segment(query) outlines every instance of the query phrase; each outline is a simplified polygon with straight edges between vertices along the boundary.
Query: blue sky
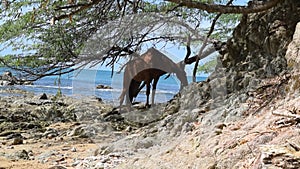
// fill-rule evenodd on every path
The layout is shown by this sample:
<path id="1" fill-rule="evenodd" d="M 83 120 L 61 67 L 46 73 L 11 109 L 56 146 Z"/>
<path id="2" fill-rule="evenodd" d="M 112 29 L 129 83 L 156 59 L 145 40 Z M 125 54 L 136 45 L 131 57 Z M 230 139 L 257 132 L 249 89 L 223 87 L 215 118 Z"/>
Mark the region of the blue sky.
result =
<path id="1" fill-rule="evenodd" d="M 181 47 L 177 45 L 173 46 L 166 46 L 165 48 L 161 48 L 158 44 L 157 49 L 159 49 L 160 50 L 168 56 L 175 62 L 177 62 L 181 61 L 184 57 L 186 53 L 186 50 L 184 46 L 181 46 Z M 234 5 L 244 5 L 249 1 L 247 0 L 236 0 L 235 2 L 234 0 Z M 7 48 L 0 52 L 0 55 L 4 55 L 8 53 L 13 53 L 12 48 Z M 193 67 L 193 65 L 186 67 L 187 74 L 191 74 Z M 107 70 L 111 68 L 109 68 L 101 66 L 100 69 L 104 69 Z M 200 64 L 202 64 L 208 60 L 209 59 L 204 60 L 200 61 Z M 118 70 L 118 66 L 117 64 L 115 70 Z M 197 52 L 194 48 L 194 54 Z M 0 49 L 2 47 L 4 47 L 0 45 Z M 97 68 L 100 68 L 98 67 L 97 65 Z"/>

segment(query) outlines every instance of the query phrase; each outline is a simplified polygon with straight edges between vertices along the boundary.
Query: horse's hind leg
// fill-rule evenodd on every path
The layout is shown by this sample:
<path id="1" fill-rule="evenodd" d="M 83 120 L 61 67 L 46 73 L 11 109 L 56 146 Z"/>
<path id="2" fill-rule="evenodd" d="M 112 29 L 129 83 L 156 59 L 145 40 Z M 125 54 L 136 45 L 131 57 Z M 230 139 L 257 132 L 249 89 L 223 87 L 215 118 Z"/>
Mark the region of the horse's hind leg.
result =
<path id="1" fill-rule="evenodd" d="M 155 97 L 156 88 L 159 78 L 160 77 L 156 78 L 155 78 L 153 83 L 152 90 L 151 104 L 152 105 L 154 105 L 154 101 Z"/>
<path id="2" fill-rule="evenodd" d="M 149 107 L 150 107 L 149 102 L 150 88 L 150 83 L 147 82 L 146 89 L 146 94 L 147 98 L 146 101 L 146 105 L 144 106 Z"/>

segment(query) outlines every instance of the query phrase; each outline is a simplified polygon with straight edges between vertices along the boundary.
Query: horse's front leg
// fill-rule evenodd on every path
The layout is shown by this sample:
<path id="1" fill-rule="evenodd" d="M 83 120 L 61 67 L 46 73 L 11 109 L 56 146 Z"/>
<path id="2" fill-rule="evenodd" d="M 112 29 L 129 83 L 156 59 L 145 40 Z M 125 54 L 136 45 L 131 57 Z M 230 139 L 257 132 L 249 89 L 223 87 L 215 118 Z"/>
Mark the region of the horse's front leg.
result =
<path id="1" fill-rule="evenodd" d="M 124 101 L 125 93 L 126 95 L 126 91 L 127 90 L 123 89 L 121 95 L 119 97 L 120 103 L 120 107 L 121 107 Z"/>
<path id="2" fill-rule="evenodd" d="M 119 109 L 120 113 L 122 111 L 121 108 L 122 110 L 122 105 L 124 101 L 125 98 L 125 106 L 127 111 L 129 111 L 131 108 L 131 103 L 129 99 L 128 92 L 128 90 L 124 89 L 123 88 L 121 95 L 119 97 L 120 102 Z"/>

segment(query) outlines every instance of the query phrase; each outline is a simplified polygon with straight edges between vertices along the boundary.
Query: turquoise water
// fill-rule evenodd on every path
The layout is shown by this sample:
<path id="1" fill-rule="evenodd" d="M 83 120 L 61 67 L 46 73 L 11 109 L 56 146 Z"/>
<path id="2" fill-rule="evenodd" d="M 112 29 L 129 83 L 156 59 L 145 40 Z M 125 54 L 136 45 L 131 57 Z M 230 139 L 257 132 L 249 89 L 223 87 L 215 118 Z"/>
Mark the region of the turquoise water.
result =
<path id="1" fill-rule="evenodd" d="M 109 102 L 118 103 L 118 98 L 120 94 L 122 89 L 123 73 L 119 74 L 115 72 L 111 78 L 111 71 L 103 70 L 83 70 L 81 71 L 63 75 L 59 78 L 60 77 L 46 77 L 34 82 L 34 85 L 18 86 L 14 86 L 14 87 L 36 93 L 37 94 L 45 93 L 50 94 L 56 94 L 59 89 L 61 90 L 62 94 L 70 96 L 80 97 L 81 96 L 94 96 L 102 98 L 104 101 Z M 165 74 L 159 81 L 157 87 L 155 101 L 158 102 L 165 102 L 169 100 L 179 91 L 180 85 L 180 81 L 173 75 L 166 79 L 165 78 Z M 138 96 L 135 101 L 145 101 L 146 98 L 145 93 L 145 87 Z M 96 89 L 96 86 L 100 84 L 105 85 L 113 87 L 113 89 Z M 206 79 L 206 77 L 197 77 L 197 81 L 202 81 Z M 5 69 L 0 67 L 0 71 L 1 75 Z M 192 77 L 188 77 L 188 81 L 191 82 Z"/>

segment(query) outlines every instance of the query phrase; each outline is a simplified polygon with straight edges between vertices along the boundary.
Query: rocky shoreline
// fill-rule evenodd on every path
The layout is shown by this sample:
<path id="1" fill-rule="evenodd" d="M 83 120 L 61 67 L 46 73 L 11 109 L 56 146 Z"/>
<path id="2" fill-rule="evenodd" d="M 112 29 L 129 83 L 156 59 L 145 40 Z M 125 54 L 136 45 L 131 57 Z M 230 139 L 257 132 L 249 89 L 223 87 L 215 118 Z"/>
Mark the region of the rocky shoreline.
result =
<path id="1" fill-rule="evenodd" d="M 111 140 L 115 139 L 115 135 L 120 136 L 126 134 L 114 130 L 112 125 L 107 122 L 103 119 L 103 115 L 112 110 L 112 106 L 103 103 L 97 98 L 84 98 L 78 99 L 70 97 L 61 96 L 61 97 L 46 95 L 36 96 L 31 93 L 19 90 L 6 90 L 2 89 L 0 93 L 6 95 L 1 95 L 0 102 L 0 138 L 1 142 L 0 147 L 0 156 L 13 161 L 23 160 L 32 162 L 36 161 L 47 166 L 58 164 L 65 164 L 69 157 L 64 157 L 64 153 L 77 152 L 75 145 L 91 145 L 96 151 L 98 142 L 105 140 Z M 71 164 L 68 164 L 69 167 L 79 165 L 79 161 L 74 158 Z M 53 147 L 59 147 L 60 150 L 55 150 L 47 151 Z M 20 149 L 22 147 L 25 149 Z"/>
<path id="2" fill-rule="evenodd" d="M 137 148 L 149 147 L 148 143 L 134 146 L 132 150 L 126 152 L 120 151 L 115 151 L 112 145 L 141 129 L 142 127 L 160 120 L 167 115 L 155 111 L 163 105 L 158 105 L 152 109 L 152 113 L 147 113 L 147 111 L 137 105 L 134 112 L 119 112 L 111 105 L 103 103 L 101 99 L 93 97 L 76 98 L 72 97 L 47 95 L 48 94 L 36 95 L 22 90 L 10 89 L 1 89 L 0 94 L 0 161 L 4 161 L 0 165 L 3 168 L 11 167 L 20 168 L 24 165 L 26 166 L 22 168 L 29 168 L 25 163 L 29 165 L 38 164 L 39 168 L 48 168 L 52 166 L 87 168 L 104 168 L 114 168 L 128 157 L 133 155 Z M 80 156 L 77 154 L 84 154 Z"/>
<path id="3" fill-rule="evenodd" d="M 282 86 L 275 88 L 278 84 L 286 85 L 289 78 L 280 78 L 266 79 L 250 96 L 242 92 L 229 94 L 224 97 L 220 97 L 199 101 L 209 94 L 210 82 L 192 83 L 167 103 L 157 105 L 149 109 L 138 107 L 129 112 L 120 112 L 112 106 L 104 103 L 98 98 L 75 98 L 62 96 L 60 97 L 48 95 L 35 96 L 28 92 L 13 91 L 19 96 L 5 96 L 0 98 L 0 139 L 1 143 L 0 150 L 0 168 L 29 168 L 33 166 L 37 168 L 153 168 L 187 168 L 191 167 L 202 168 L 236 168 L 241 166 L 248 168 L 289 165 L 295 167 L 300 167 L 300 161 L 296 155 L 300 144 L 298 116 L 289 116 L 289 110 L 300 110 L 298 94 L 287 97 L 283 94 L 277 94 L 270 100 L 263 100 L 276 90 L 285 90 Z M 274 164 L 274 157 L 280 162 Z"/>

